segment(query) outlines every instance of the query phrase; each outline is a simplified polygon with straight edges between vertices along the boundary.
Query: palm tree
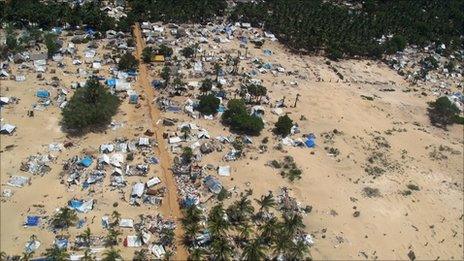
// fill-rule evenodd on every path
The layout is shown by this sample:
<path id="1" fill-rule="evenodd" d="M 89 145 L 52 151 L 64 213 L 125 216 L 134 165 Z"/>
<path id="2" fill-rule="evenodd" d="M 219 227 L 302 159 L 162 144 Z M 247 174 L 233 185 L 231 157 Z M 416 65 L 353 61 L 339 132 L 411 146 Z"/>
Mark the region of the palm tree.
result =
<path id="1" fill-rule="evenodd" d="M 255 239 L 250 243 L 249 243 L 244 247 L 242 255 L 242 259 L 247 260 L 261 260 L 265 259 L 266 255 L 265 254 L 265 248 L 263 244 L 259 238 Z"/>
<path id="2" fill-rule="evenodd" d="M 271 191 L 266 195 L 262 195 L 260 199 L 259 200 L 255 199 L 255 200 L 258 204 L 260 207 L 260 211 L 264 210 L 266 211 L 270 211 L 268 210 L 276 205 L 276 203 L 274 197 Z"/>
<path id="3" fill-rule="evenodd" d="M 222 66 L 218 63 L 215 63 L 214 68 L 215 73 L 216 77 L 216 80 L 214 81 L 218 82 L 219 76 L 220 71 L 222 70 Z"/>
<path id="4" fill-rule="evenodd" d="M 264 242 L 268 243 L 272 242 L 275 237 L 276 237 L 278 229 L 279 229 L 279 223 L 276 217 L 272 217 L 271 219 L 267 220 L 267 222 L 263 225 L 259 227 L 260 237 L 263 241 Z"/>
<path id="5" fill-rule="evenodd" d="M 52 248 L 48 248 L 44 254 L 47 258 L 47 259 L 55 261 L 64 261 L 68 260 L 70 256 L 69 253 L 67 253 L 66 249 L 62 248 L 57 247 L 59 246 L 54 245 Z"/>
<path id="6" fill-rule="evenodd" d="M 172 251 L 168 250 L 166 252 L 165 250 L 164 259 L 162 259 L 167 261 L 172 259 L 170 258 L 173 257 L 174 253 Z"/>
<path id="7" fill-rule="evenodd" d="M 191 252 L 190 250 L 190 254 L 188 258 L 189 261 L 200 261 L 205 260 L 206 251 L 204 249 L 200 248 L 194 248 Z"/>
<path id="8" fill-rule="evenodd" d="M 79 260 L 84 261 L 94 261 L 96 260 L 95 256 L 91 253 L 90 248 L 87 248 L 84 252 L 84 256 Z"/>
<path id="9" fill-rule="evenodd" d="M 28 261 L 32 259 L 34 252 L 23 252 L 22 255 L 21 259 L 19 260 L 24 261 Z M 1 260 L 8 260 L 6 259 L 0 259 Z"/>
<path id="10" fill-rule="evenodd" d="M 224 235 L 220 235 L 220 236 L 213 237 L 211 245 L 211 256 L 212 254 L 214 260 L 227 260 L 231 259 L 232 254 L 234 253 L 233 248 L 229 241 Z"/>
<path id="11" fill-rule="evenodd" d="M 112 221 L 111 226 L 113 226 L 113 227 L 117 225 L 118 225 L 118 224 L 120 220 L 121 215 L 118 211 L 114 210 L 111 215 L 111 216 L 113 220 L 113 223 Z"/>
<path id="12" fill-rule="evenodd" d="M 146 249 L 141 249 L 139 250 L 134 252 L 134 254 L 133 261 L 142 261 L 149 260 L 148 255 L 148 250 Z"/>
<path id="13" fill-rule="evenodd" d="M 74 225 L 78 220 L 77 214 L 76 214 L 75 210 L 70 209 L 66 207 L 62 207 L 57 214 L 53 217 L 52 224 L 53 227 L 62 229 L 63 228 L 67 228 Z"/>
<path id="14" fill-rule="evenodd" d="M 224 219 L 225 213 L 225 212 L 222 204 L 217 204 L 219 205 L 214 206 L 211 210 L 208 217 L 208 224 L 207 222 L 208 231 L 213 235 L 218 235 L 222 234 L 227 230 L 228 230 L 230 226 L 230 222 L 225 218 Z"/>
<path id="15" fill-rule="evenodd" d="M 294 213 L 296 214 L 285 215 L 283 216 L 284 218 L 283 222 L 282 227 L 283 232 L 287 233 L 290 237 L 293 237 L 296 233 L 296 232 L 305 228 L 301 215 Z"/>
<path id="16" fill-rule="evenodd" d="M 303 259 L 305 255 L 309 253 L 309 248 L 302 240 L 298 240 L 297 243 L 295 243 L 291 242 L 291 245 L 289 250 L 286 254 L 287 259 L 292 260 L 301 260 Z"/>
<path id="17" fill-rule="evenodd" d="M 181 132 L 182 132 L 184 136 L 184 140 L 187 140 L 188 136 L 190 133 L 190 127 L 188 126 L 184 126 L 181 128 Z"/>
<path id="18" fill-rule="evenodd" d="M 81 237 L 84 241 L 86 247 L 90 247 L 91 241 L 91 231 L 89 227 L 87 227 L 82 234 L 79 235 L 79 237 Z"/>
<path id="19" fill-rule="evenodd" d="M 115 230 L 114 228 L 109 228 L 108 231 L 108 233 L 105 239 L 105 246 L 112 246 L 116 245 L 118 241 L 118 237 L 122 234 L 119 230 Z"/>
<path id="20" fill-rule="evenodd" d="M 245 224 L 241 224 L 237 229 L 238 233 L 239 231 L 239 236 L 241 241 L 248 241 L 249 238 L 253 231 L 252 227 L 247 223 L 243 223 Z"/>
<path id="21" fill-rule="evenodd" d="M 107 250 L 103 253 L 104 259 L 103 257 L 102 261 L 111 261 L 122 260 L 122 256 L 120 254 L 120 250 L 114 249 L 112 246 L 111 248 Z"/>

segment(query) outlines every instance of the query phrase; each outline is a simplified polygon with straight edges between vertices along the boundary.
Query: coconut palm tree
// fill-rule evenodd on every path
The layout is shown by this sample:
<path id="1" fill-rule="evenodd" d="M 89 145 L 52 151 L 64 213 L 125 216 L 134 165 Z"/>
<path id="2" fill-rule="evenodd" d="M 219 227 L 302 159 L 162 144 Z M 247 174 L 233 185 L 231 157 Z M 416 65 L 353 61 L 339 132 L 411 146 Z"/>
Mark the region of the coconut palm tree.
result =
<path id="1" fill-rule="evenodd" d="M 283 232 L 287 234 L 291 237 L 293 237 L 299 230 L 303 230 L 305 227 L 304 222 L 303 224 L 302 216 L 298 214 L 294 213 L 294 214 L 287 215 L 283 215 L 284 221 L 283 219 L 282 228 Z"/>
<path id="2" fill-rule="evenodd" d="M 31 260 L 34 254 L 34 252 L 23 252 L 21 257 L 20 260 L 23 261 L 27 261 Z M 6 259 L 0 259 L 1 260 L 8 260 Z"/>
<path id="3" fill-rule="evenodd" d="M 265 247 L 262 242 L 259 238 L 253 240 L 244 247 L 242 255 L 242 259 L 245 260 L 261 260 L 265 259 L 266 256 L 264 250 L 265 252 Z"/>
<path id="4" fill-rule="evenodd" d="M 115 228 L 109 228 L 108 231 L 108 233 L 105 239 L 105 243 L 104 241 L 106 247 L 113 246 L 117 244 L 118 242 L 118 238 L 122 233 L 118 230 L 113 229 Z"/>
<path id="5" fill-rule="evenodd" d="M 302 260 L 305 256 L 305 255 L 309 253 L 309 248 L 302 240 L 298 240 L 296 243 L 292 242 L 291 243 L 289 251 L 285 254 L 286 258 L 290 260 Z"/>
<path id="6" fill-rule="evenodd" d="M 215 81 L 218 82 L 219 76 L 220 71 L 222 70 L 222 66 L 218 63 L 215 63 L 214 68 L 215 73 L 216 77 Z"/>
<path id="7" fill-rule="evenodd" d="M 263 241 L 264 242 L 268 243 L 272 242 L 276 235 L 279 228 L 279 223 L 276 217 L 272 217 L 272 218 L 266 221 L 263 225 L 259 227 L 260 237 Z"/>
<path id="8" fill-rule="evenodd" d="M 112 246 L 110 249 L 106 250 L 103 254 L 104 257 L 103 257 L 102 261 L 111 261 L 122 260 L 122 256 L 120 254 L 120 250 L 114 249 Z"/>
<path id="9" fill-rule="evenodd" d="M 66 207 L 62 207 L 59 211 L 60 212 L 56 213 L 52 220 L 52 226 L 55 228 L 63 229 L 64 228 L 66 229 L 75 224 L 78 220 L 77 214 L 76 214 L 75 210 L 70 209 Z"/>
<path id="10" fill-rule="evenodd" d="M 276 203 L 274 197 L 271 191 L 266 195 L 262 195 L 260 199 L 255 199 L 255 200 L 258 204 L 260 207 L 260 211 L 266 210 L 264 211 L 270 211 L 268 210 L 276 205 Z"/>
<path id="11" fill-rule="evenodd" d="M 211 210 L 208 217 L 208 224 L 207 222 L 208 231 L 213 235 L 219 235 L 224 233 L 228 230 L 230 226 L 230 222 L 225 217 L 225 211 L 222 204 L 217 204 L 219 205 L 214 206 Z"/>
<path id="12" fill-rule="evenodd" d="M 231 244 L 224 234 L 221 234 L 223 235 L 213 237 L 211 245 L 211 254 L 214 260 L 229 260 L 234 252 L 234 250 Z"/>
<path id="13" fill-rule="evenodd" d="M 57 247 L 59 246 L 54 245 L 53 247 L 46 249 L 46 251 L 44 254 L 47 258 L 47 259 L 55 261 L 64 261 L 68 260 L 70 256 L 69 253 L 67 253 L 66 249 L 62 248 Z"/>
<path id="14" fill-rule="evenodd" d="M 204 249 L 200 248 L 194 248 L 194 249 L 190 251 L 190 254 L 188 258 L 189 261 L 200 261 L 205 260 L 206 251 Z"/>
<path id="15" fill-rule="evenodd" d="M 146 249 L 141 249 L 139 250 L 134 252 L 134 254 L 133 261 L 144 261 L 149 260 L 148 255 L 148 250 Z"/>
<path id="16" fill-rule="evenodd" d="M 162 259 L 167 261 L 172 259 L 171 258 L 175 255 L 174 254 L 172 251 L 168 250 L 166 252 L 165 250 L 164 259 Z"/>
<path id="17" fill-rule="evenodd" d="M 87 227 L 82 234 L 79 235 L 83 240 L 86 247 L 90 247 L 91 241 L 91 231 L 89 227 Z"/>
<path id="18" fill-rule="evenodd" d="M 87 248 L 84 252 L 84 256 L 79 260 L 84 261 L 94 261 L 96 260 L 95 256 L 91 253 L 90 248 Z"/>
<path id="19" fill-rule="evenodd" d="M 111 215 L 111 216 L 113 220 L 113 222 L 109 225 L 113 227 L 118 225 L 119 221 L 120 221 L 121 215 L 118 211 L 114 210 Z"/>

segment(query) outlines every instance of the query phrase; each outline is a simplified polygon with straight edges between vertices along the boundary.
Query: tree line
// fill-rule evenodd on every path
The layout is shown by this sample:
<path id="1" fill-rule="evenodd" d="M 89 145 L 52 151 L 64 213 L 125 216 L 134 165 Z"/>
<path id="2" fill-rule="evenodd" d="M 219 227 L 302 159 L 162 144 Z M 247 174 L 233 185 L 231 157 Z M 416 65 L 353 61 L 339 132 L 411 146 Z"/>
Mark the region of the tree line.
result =
<path id="1" fill-rule="evenodd" d="M 233 11 L 230 17 L 231 21 L 251 22 L 253 26 L 262 27 L 272 32 L 284 43 L 294 50 L 304 52 L 315 52 L 322 51 L 336 59 L 345 56 L 351 57 L 355 56 L 378 57 L 385 53 L 393 53 L 403 49 L 407 43 L 423 46 L 432 42 L 447 44 L 450 51 L 458 48 L 462 45 L 464 32 L 464 1 L 455 0 L 393 1 L 370 0 L 353 2 L 360 4 L 360 8 L 351 8 L 336 5 L 320 0 L 307 1 L 297 0 L 268 0 L 257 3 L 240 3 Z M 384 41 L 379 41 L 380 37 L 394 35 Z"/>

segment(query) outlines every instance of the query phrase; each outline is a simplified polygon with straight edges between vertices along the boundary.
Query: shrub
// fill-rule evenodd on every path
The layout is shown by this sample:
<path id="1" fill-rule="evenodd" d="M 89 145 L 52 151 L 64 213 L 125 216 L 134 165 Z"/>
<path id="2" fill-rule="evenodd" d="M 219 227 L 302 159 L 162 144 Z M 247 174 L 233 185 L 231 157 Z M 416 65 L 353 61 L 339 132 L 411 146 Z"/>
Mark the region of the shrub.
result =
<path id="1" fill-rule="evenodd" d="M 207 115 L 212 115 L 217 113 L 217 109 L 219 108 L 220 100 L 212 94 L 208 94 L 210 95 L 204 95 L 200 97 L 200 100 L 198 108 L 197 108 L 202 114 Z"/>
<path id="2" fill-rule="evenodd" d="M 290 134 L 292 126 L 293 126 L 293 120 L 288 117 L 288 115 L 284 115 L 279 117 L 277 122 L 275 123 L 275 127 L 274 132 L 278 135 L 280 135 L 284 137 Z"/>
<path id="3" fill-rule="evenodd" d="M 193 155 L 193 150 L 189 147 L 184 147 L 183 151 L 181 157 L 182 155 L 182 158 L 186 161 L 184 162 L 191 163 Z"/>
<path id="4" fill-rule="evenodd" d="M 48 57 L 52 57 L 59 49 L 59 47 L 57 41 L 57 37 L 55 34 L 49 33 L 45 35 L 45 44 L 47 48 L 47 51 Z"/>
<path id="5" fill-rule="evenodd" d="M 173 53 L 173 49 L 163 44 L 161 44 L 158 49 L 157 52 L 159 54 L 161 54 L 167 57 L 171 57 Z"/>
<path id="6" fill-rule="evenodd" d="M 397 51 L 401 51 L 405 48 L 407 43 L 405 38 L 401 35 L 394 35 L 390 40 L 385 43 L 385 49 L 387 54 L 393 54 L 397 52 Z"/>
<path id="7" fill-rule="evenodd" d="M 142 52 L 142 60 L 146 63 L 150 63 L 152 58 L 153 53 L 153 49 L 150 47 L 145 47 Z"/>
<path id="8" fill-rule="evenodd" d="M 204 80 L 203 80 L 201 85 L 200 87 L 200 91 L 204 93 L 206 93 L 210 91 L 211 91 L 212 87 L 212 80 L 208 78 Z"/>
<path id="9" fill-rule="evenodd" d="M 446 126 L 452 124 L 456 122 L 456 115 L 460 112 L 456 105 L 451 102 L 447 97 L 440 97 L 434 102 L 429 103 L 428 114 L 432 125 L 440 127 L 446 129 Z"/>
<path id="10" fill-rule="evenodd" d="M 187 58 L 191 58 L 193 57 L 195 53 L 195 49 L 194 46 L 188 46 L 184 48 L 180 51 L 183 56 Z"/>
<path id="11" fill-rule="evenodd" d="M 118 69 L 124 71 L 132 70 L 136 70 L 138 65 L 138 61 L 136 59 L 132 54 L 128 53 L 126 53 L 121 57 L 119 62 L 118 65 Z"/>
<path id="12" fill-rule="evenodd" d="M 257 103 L 258 103 L 262 96 L 266 95 L 267 93 L 267 88 L 261 85 L 257 84 L 251 84 L 247 86 L 247 89 L 248 93 L 254 97 L 255 97 Z"/>
<path id="13" fill-rule="evenodd" d="M 62 112 L 63 117 L 62 122 L 63 126 L 68 129 L 80 129 L 95 126 L 104 126 L 110 123 L 111 119 L 116 113 L 120 103 L 119 99 L 115 96 L 108 92 L 106 88 L 99 83 L 95 78 L 91 78 L 87 82 L 84 88 L 77 89 L 75 93 L 63 109 Z"/>

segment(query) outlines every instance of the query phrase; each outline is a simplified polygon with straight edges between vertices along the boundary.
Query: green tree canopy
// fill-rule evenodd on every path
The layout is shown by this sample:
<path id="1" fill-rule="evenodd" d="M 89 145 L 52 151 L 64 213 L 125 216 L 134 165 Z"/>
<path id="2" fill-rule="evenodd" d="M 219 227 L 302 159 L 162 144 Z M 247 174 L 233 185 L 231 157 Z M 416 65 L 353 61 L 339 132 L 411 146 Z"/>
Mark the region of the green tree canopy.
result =
<path id="1" fill-rule="evenodd" d="M 62 123 L 65 128 L 70 130 L 81 131 L 85 128 L 92 127 L 100 127 L 105 126 L 110 123 L 111 119 L 116 113 L 120 103 L 119 99 L 113 95 L 102 85 L 95 78 L 91 78 L 86 83 L 85 87 L 77 89 L 73 96 L 63 109 L 62 114 L 63 118 Z"/>
<path id="2" fill-rule="evenodd" d="M 456 119 L 458 119 L 459 108 L 454 104 L 445 96 L 444 96 L 437 99 L 436 101 L 429 103 L 428 113 L 430 120 L 433 125 L 441 127 L 446 129 L 447 126 L 452 124 L 456 122 Z"/>
<path id="3" fill-rule="evenodd" d="M 285 137 L 290 134 L 291 130 L 291 129 L 293 126 L 293 121 L 287 114 L 283 116 L 281 116 L 279 117 L 277 122 L 275 123 L 275 127 L 274 131 L 275 133 L 284 137 Z"/>
<path id="4" fill-rule="evenodd" d="M 118 65 L 118 69 L 123 71 L 136 70 L 138 66 L 138 62 L 136 58 L 130 53 L 125 53 L 120 59 Z"/>
<path id="5" fill-rule="evenodd" d="M 197 109 L 204 115 L 213 115 L 217 113 L 217 109 L 219 108 L 220 100 L 212 94 L 208 94 L 210 95 L 205 95 L 201 96 L 199 100 L 199 104 Z"/>

